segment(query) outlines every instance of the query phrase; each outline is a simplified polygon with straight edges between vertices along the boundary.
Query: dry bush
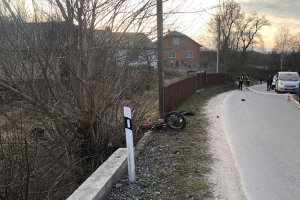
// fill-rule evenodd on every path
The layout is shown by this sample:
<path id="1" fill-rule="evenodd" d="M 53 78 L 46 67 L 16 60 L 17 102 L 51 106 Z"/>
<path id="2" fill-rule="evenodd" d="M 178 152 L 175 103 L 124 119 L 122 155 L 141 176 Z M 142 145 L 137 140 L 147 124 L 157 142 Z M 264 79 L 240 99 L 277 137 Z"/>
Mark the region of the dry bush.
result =
<path id="1" fill-rule="evenodd" d="M 164 72 L 165 78 L 165 85 L 169 85 L 177 82 L 181 80 L 183 80 L 187 78 L 187 71 L 190 71 L 186 68 L 178 68 L 180 69 L 173 68 L 167 67 L 169 68 L 165 68 Z"/>
<path id="2" fill-rule="evenodd" d="M 71 164 L 75 165 L 76 160 L 67 155 L 62 142 L 47 140 L 42 140 L 29 136 L 26 132 L 16 129 L 12 132 L 6 133 L 1 132 L 1 139 L 0 144 L 1 148 L 0 159 L 0 180 L 1 184 L 0 189 L 0 195 L 1 199 L 45 199 L 46 196 L 50 199 L 59 199 L 65 197 L 77 187 L 78 183 L 78 176 L 72 170 Z"/>
<path id="3" fill-rule="evenodd" d="M 1 0 L 0 9 L 0 71 L 1 103 L 0 107 L 4 109 L 0 118 L 1 142 L 0 173 L 0 199 L 64 199 L 118 148 L 125 146 L 125 141 L 123 121 L 123 106 L 132 108 L 134 132 L 138 132 L 139 126 L 146 118 L 157 98 L 153 93 L 156 87 L 156 71 L 151 67 L 155 59 L 155 47 L 149 38 L 153 39 L 156 32 L 156 0 L 145 1 L 100 0 L 82 0 L 78 1 L 56 0 L 32 1 L 32 7 L 33 13 L 29 13 L 16 1 Z M 27 133 L 34 128 L 40 128 L 44 130 L 42 137 Z M 135 142 L 141 135 L 135 134 Z M 135 69 L 134 65 L 143 66 Z"/>
<path id="4" fill-rule="evenodd" d="M 128 32 L 132 25 L 139 24 L 141 28 L 155 18 L 145 16 L 155 8 L 153 2 L 143 3 L 141 7 L 134 9 L 132 13 L 122 14 L 129 6 L 127 2 L 121 1 L 79 1 L 75 2 L 63 1 L 51 1 L 53 11 L 47 13 L 40 5 L 34 4 L 35 13 L 33 22 L 28 22 L 20 16 L 18 10 L 10 2 L 2 0 L 6 12 L 1 13 L 0 41 L 0 70 L 1 102 L 3 106 L 8 108 L 3 116 L 3 123 L 1 127 L 0 194 L 0 199 L 64 199 L 119 147 L 125 147 L 125 141 L 123 119 L 123 107 L 128 105 L 132 110 L 135 133 L 154 101 L 154 97 L 147 92 L 147 87 L 153 87 L 155 79 L 145 79 L 143 73 L 154 74 L 153 70 L 149 69 L 143 72 L 139 69 L 133 70 L 131 68 L 137 57 L 145 56 L 148 60 L 154 52 L 149 39 L 143 34 L 137 33 L 133 35 Z M 45 130 L 42 138 L 29 134 L 28 131 L 38 127 Z M 100 24 L 103 28 L 96 31 L 95 26 Z M 150 34 L 155 30 L 149 29 Z"/>

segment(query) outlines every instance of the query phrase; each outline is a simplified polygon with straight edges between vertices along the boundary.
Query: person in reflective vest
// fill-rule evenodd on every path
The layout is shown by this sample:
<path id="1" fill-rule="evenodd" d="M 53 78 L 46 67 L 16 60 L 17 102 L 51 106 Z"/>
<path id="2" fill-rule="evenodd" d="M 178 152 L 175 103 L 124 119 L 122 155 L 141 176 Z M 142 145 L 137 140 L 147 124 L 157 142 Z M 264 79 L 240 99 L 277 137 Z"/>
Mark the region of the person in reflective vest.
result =
<path id="1" fill-rule="evenodd" d="M 249 87 L 250 85 L 251 78 L 249 74 L 245 77 L 246 79 L 246 86 Z"/>
<path id="2" fill-rule="evenodd" d="M 242 90 L 243 81 L 244 77 L 243 78 L 242 72 L 238 77 L 239 85 L 240 86 L 237 88 Z"/>

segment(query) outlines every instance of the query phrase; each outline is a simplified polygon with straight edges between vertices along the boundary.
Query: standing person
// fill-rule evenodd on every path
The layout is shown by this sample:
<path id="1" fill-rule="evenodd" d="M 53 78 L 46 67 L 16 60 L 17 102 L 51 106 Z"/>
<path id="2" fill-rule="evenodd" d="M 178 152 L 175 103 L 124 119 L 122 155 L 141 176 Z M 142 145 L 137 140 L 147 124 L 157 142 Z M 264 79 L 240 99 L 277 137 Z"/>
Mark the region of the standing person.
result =
<path id="1" fill-rule="evenodd" d="M 270 75 L 267 81 L 267 91 L 271 91 L 269 90 L 271 89 L 273 80 L 271 75 Z"/>
<path id="2" fill-rule="evenodd" d="M 184 65 L 184 60 L 182 58 L 181 62 L 182 68 Z"/>
<path id="3" fill-rule="evenodd" d="M 262 82 L 263 78 L 260 78 L 260 84 L 262 84 Z"/>
<path id="4" fill-rule="evenodd" d="M 249 87 L 250 85 L 251 78 L 249 74 L 245 77 L 246 79 L 246 86 Z"/>
<path id="5" fill-rule="evenodd" d="M 299 106 L 300 109 L 300 82 L 299 82 L 297 94 L 298 98 Z"/>
<path id="6" fill-rule="evenodd" d="M 239 85 L 238 89 L 241 89 L 242 91 L 243 80 L 244 78 L 241 72 L 240 75 L 238 77 Z"/>

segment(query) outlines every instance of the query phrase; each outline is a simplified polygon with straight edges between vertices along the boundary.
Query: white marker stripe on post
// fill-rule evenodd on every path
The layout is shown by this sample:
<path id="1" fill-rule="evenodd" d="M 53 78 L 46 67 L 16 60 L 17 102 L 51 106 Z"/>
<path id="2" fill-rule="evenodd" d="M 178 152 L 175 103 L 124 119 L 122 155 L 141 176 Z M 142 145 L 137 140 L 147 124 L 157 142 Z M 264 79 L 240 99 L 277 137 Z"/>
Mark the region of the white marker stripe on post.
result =
<path id="1" fill-rule="evenodd" d="M 135 164 L 134 157 L 133 138 L 132 128 L 131 117 L 131 109 L 128 107 L 124 107 L 124 117 L 125 127 L 126 139 L 127 151 L 128 169 L 129 181 L 130 183 L 134 183 L 135 181 Z"/>

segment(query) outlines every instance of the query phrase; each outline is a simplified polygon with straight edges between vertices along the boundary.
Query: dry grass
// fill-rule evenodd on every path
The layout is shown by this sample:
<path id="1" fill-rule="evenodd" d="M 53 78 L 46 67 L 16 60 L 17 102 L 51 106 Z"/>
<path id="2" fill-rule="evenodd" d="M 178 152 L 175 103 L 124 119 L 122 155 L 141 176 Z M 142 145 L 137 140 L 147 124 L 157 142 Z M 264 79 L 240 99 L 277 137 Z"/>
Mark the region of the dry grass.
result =
<path id="1" fill-rule="evenodd" d="M 189 70 L 185 69 L 168 68 L 165 68 L 164 72 L 165 84 L 166 86 L 177 82 L 183 80 L 187 78 L 187 71 Z"/>
<path id="2" fill-rule="evenodd" d="M 172 157 L 172 159 L 175 164 L 172 168 L 173 173 L 168 177 L 170 182 L 174 186 L 174 190 L 167 194 L 163 199 L 167 199 L 171 195 L 175 199 L 186 199 L 190 198 L 199 199 L 207 199 L 211 197 L 210 187 L 205 178 L 205 176 L 210 170 L 211 156 L 207 151 L 207 131 L 206 129 L 208 121 L 203 111 L 203 108 L 208 100 L 214 96 L 221 93 L 235 88 L 236 87 L 230 84 L 224 86 L 207 88 L 200 93 L 193 95 L 190 99 L 180 106 L 179 110 L 195 111 L 196 115 L 187 118 L 188 123 L 185 130 L 177 134 L 170 132 L 163 137 L 166 137 L 166 141 L 173 139 L 174 143 L 169 150 L 174 153 L 166 155 Z"/>
<path id="3" fill-rule="evenodd" d="M 170 130 L 165 130 L 161 133 L 155 133 L 153 142 L 148 145 L 137 161 L 137 183 L 133 185 L 128 185 L 120 190 L 114 189 L 114 191 L 107 199 L 123 199 L 125 194 L 127 200 L 136 199 L 160 199 L 164 200 L 171 199 L 211 199 L 212 195 L 209 184 L 206 178 L 206 174 L 210 172 L 210 165 L 212 162 L 211 156 L 208 152 L 207 133 L 206 127 L 209 122 L 203 112 L 203 108 L 208 100 L 216 95 L 229 90 L 235 89 L 237 87 L 231 83 L 224 86 L 214 87 L 205 89 L 199 94 L 193 95 L 190 99 L 180 106 L 179 110 L 195 111 L 195 116 L 191 116 L 186 119 L 188 123 L 185 129 L 180 131 Z M 121 182 L 124 185 L 128 184 L 125 176 Z"/>

